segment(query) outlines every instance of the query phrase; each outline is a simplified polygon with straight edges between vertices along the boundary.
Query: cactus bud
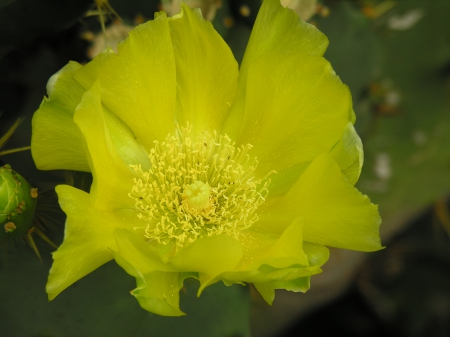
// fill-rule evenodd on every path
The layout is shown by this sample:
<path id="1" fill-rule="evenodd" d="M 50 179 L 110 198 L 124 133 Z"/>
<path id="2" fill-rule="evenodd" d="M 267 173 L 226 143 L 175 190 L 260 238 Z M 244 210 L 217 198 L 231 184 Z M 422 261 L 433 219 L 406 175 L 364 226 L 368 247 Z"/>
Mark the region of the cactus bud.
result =
<path id="1" fill-rule="evenodd" d="M 21 237 L 27 234 L 32 225 L 37 201 L 37 190 L 32 188 L 26 180 L 22 176 L 12 169 L 10 165 L 5 165 L 0 168 L 0 239 L 15 238 Z"/>

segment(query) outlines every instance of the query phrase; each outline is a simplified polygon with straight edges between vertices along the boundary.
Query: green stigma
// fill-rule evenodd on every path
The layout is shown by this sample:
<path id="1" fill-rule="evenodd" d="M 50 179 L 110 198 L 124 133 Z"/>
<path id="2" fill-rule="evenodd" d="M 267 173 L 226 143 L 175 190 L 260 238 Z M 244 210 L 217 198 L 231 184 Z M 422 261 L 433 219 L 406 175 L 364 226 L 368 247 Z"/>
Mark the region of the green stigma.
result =
<path id="1" fill-rule="evenodd" d="M 201 181 L 196 180 L 185 189 L 183 195 L 183 203 L 187 208 L 191 208 L 197 210 L 201 210 L 206 208 L 210 206 L 210 202 L 211 190 L 208 184 Z"/>

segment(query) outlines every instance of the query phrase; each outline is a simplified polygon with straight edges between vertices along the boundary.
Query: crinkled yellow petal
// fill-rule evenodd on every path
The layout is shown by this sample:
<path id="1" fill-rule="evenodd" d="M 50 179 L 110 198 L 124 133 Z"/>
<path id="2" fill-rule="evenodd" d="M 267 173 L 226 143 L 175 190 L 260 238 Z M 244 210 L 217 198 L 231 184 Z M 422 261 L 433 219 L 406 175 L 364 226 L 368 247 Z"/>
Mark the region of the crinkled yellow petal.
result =
<path id="1" fill-rule="evenodd" d="M 214 281 L 223 280 L 226 285 L 230 285 L 234 283 L 244 284 L 247 283 L 261 284 L 294 280 L 301 277 L 306 277 L 320 273 L 321 269 L 317 266 L 303 267 L 298 265 L 294 265 L 291 267 L 278 269 L 267 265 L 263 265 L 257 270 L 238 271 L 230 272 L 225 272 L 216 278 Z M 208 285 L 214 283 L 209 281 Z"/>
<path id="2" fill-rule="evenodd" d="M 226 285 L 230 285 L 234 283 L 241 283 L 252 282 L 269 304 L 273 301 L 275 289 L 285 289 L 293 291 L 306 291 L 309 286 L 309 277 L 321 272 L 320 267 L 328 260 L 329 252 L 327 248 L 323 246 L 306 242 L 302 242 L 302 219 L 298 219 L 289 226 L 278 240 L 263 235 L 259 233 L 251 232 L 243 233 L 240 238 L 244 248 L 244 257 L 241 263 L 234 272 L 226 272 L 220 275 Z M 266 258 L 271 255 L 272 257 Z"/>
<path id="3" fill-rule="evenodd" d="M 226 122 L 225 131 L 232 139 L 236 139 L 240 128 L 243 114 L 245 110 L 245 97 L 247 85 L 247 78 L 250 65 L 261 56 L 270 53 L 274 53 L 282 55 L 290 53 L 302 53 L 313 55 L 322 56 L 328 45 L 328 40 L 325 35 L 313 26 L 302 21 L 295 12 L 282 6 L 279 0 L 264 0 L 260 9 L 251 34 L 239 72 L 239 86 L 237 98 L 233 106 L 232 111 Z M 270 73 L 274 72 L 271 68 L 267 68 L 264 73 L 268 73 L 267 69 L 271 69 Z M 296 64 L 301 67 L 301 63 L 294 63 L 291 67 Z"/>
<path id="4" fill-rule="evenodd" d="M 306 292 L 310 287 L 310 276 L 306 276 L 304 277 L 299 277 L 299 278 L 287 281 L 280 281 L 261 283 L 254 283 L 254 285 L 257 290 L 261 295 L 266 302 L 271 306 L 275 298 L 275 289 L 284 289 L 289 291 L 298 292 Z"/>
<path id="5" fill-rule="evenodd" d="M 113 258 L 112 248 L 117 250 L 113 235 L 114 228 L 118 228 L 129 225 L 136 215 L 125 212 L 115 213 L 94 209 L 91 204 L 89 194 L 75 188 L 65 185 L 58 185 L 56 189 L 61 207 L 67 216 L 64 241 L 57 251 L 53 253 L 53 263 L 46 288 L 50 301 L 67 287 Z"/>
<path id="6" fill-rule="evenodd" d="M 299 277 L 310 276 L 310 275 L 319 273 L 321 270 L 317 267 L 310 267 L 306 268 L 301 266 L 297 266 L 295 265 L 289 268 L 274 268 L 268 265 L 262 265 L 258 270 L 262 272 L 272 280 L 291 280 L 295 279 Z"/>
<path id="7" fill-rule="evenodd" d="M 96 80 L 100 80 L 102 87 L 102 102 L 126 123 L 131 129 L 139 142 L 145 145 L 148 149 L 152 147 L 154 139 L 163 140 L 167 135 L 175 130 L 176 82 L 175 62 L 169 30 L 168 19 L 164 13 L 153 20 L 139 26 L 132 31 L 127 39 L 118 46 L 118 55 L 111 50 L 107 50 L 99 55 L 76 73 L 75 77 L 85 89 L 89 89 Z"/>
<path id="8" fill-rule="evenodd" d="M 363 145 L 351 122 L 348 122 L 346 126 L 340 140 L 331 151 L 331 155 L 336 162 L 340 167 L 343 174 L 348 180 L 350 184 L 355 185 L 358 179 L 363 165 Z"/>
<path id="9" fill-rule="evenodd" d="M 169 263 L 163 261 L 157 249 L 150 243 L 144 240 L 143 230 L 134 230 L 118 229 L 113 233 L 117 244 L 117 251 L 114 252 L 114 257 L 117 263 L 129 274 L 136 278 L 137 288 L 130 293 L 139 301 L 141 307 L 153 313 L 166 316 L 179 316 L 184 314 L 179 308 L 179 291 L 183 284 L 184 279 L 188 277 L 198 278 L 198 273 L 194 272 L 181 272 Z"/>
<path id="10" fill-rule="evenodd" d="M 181 273 L 175 272 L 155 271 L 136 278 L 137 286 L 131 293 L 138 301 L 142 308 L 153 313 L 165 316 L 180 316 L 185 315 L 179 308 L 179 292 L 182 287 Z"/>
<path id="11" fill-rule="evenodd" d="M 133 180 L 134 175 L 129 165 L 130 163 L 125 163 L 118 153 L 111 135 L 105 121 L 105 112 L 102 107 L 100 98 L 101 90 L 99 82 L 96 82 L 83 96 L 82 100 L 77 108 L 74 116 L 74 120 L 83 134 L 88 152 L 90 156 L 89 162 L 93 176 L 93 182 L 90 193 L 92 199 L 94 203 L 94 207 L 104 209 L 114 209 L 130 207 L 134 207 L 134 201 L 128 195 L 131 191 L 133 184 Z M 136 152 L 137 158 L 143 150 L 136 144 L 123 142 L 122 146 L 129 145 L 128 152 L 132 153 Z M 115 136 L 120 138 L 119 140 L 127 137 L 122 137 L 116 132 Z"/>
<path id="12" fill-rule="evenodd" d="M 339 167 L 329 154 L 322 154 L 315 159 L 288 193 L 282 197 L 276 198 L 262 205 L 259 222 L 253 226 L 260 230 L 270 232 L 280 232 L 294 219 L 300 216 L 304 217 L 303 235 L 306 241 L 334 247 L 364 251 L 374 251 L 382 248 L 379 235 L 379 227 L 381 220 L 379 216 L 377 206 L 371 204 L 367 196 L 363 195 L 351 185 L 342 173 Z"/>
<path id="13" fill-rule="evenodd" d="M 144 233 L 142 230 L 133 230 L 117 229 L 114 233 L 114 237 L 116 241 L 118 249 L 114 254 L 117 262 L 120 265 L 125 269 L 121 262 L 124 260 L 131 265 L 137 270 L 139 274 L 147 274 L 154 271 L 177 272 L 178 270 L 163 261 L 155 248 L 145 240 Z M 132 274 L 129 272 L 130 275 L 137 276 Z"/>
<path id="14" fill-rule="evenodd" d="M 244 285 L 247 283 L 258 283 L 271 282 L 272 279 L 262 272 L 258 270 L 245 270 L 247 271 L 242 271 L 226 272 L 218 276 L 214 281 L 209 283 L 212 284 L 220 280 L 224 281 L 224 284 L 228 286 L 232 286 L 233 284 L 237 284 Z"/>
<path id="15" fill-rule="evenodd" d="M 295 219 L 279 238 L 271 238 L 260 233 L 251 231 L 243 232 L 239 238 L 244 250 L 244 256 L 237 270 L 257 270 L 261 265 L 265 264 L 275 268 L 285 268 L 296 265 L 308 266 L 308 259 L 302 248 L 303 242 L 302 225 L 303 227 L 303 218 Z"/>
<path id="16" fill-rule="evenodd" d="M 234 99 L 237 90 L 238 66 L 229 47 L 215 30 L 210 22 L 204 20 L 199 9 L 192 9 L 182 3 L 182 12 L 169 20 L 170 30 L 174 51 L 177 74 L 177 121 L 182 127 L 189 123 L 192 127 L 194 134 L 206 130 L 210 132 L 220 130 L 222 123 L 228 112 Z"/>
<path id="17" fill-rule="evenodd" d="M 308 258 L 308 262 L 310 266 L 314 266 L 319 267 L 323 265 L 328 261 L 330 253 L 328 248 L 322 245 L 308 242 L 304 242 L 303 245 L 303 249 Z"/>
<path id="18" fill-rule="evenodd" d="M 47 86 L 47 90 L 49 97 L 44 99 L 39 108 L 34 115 L 32 121 L 33 133 L 32 131 L 31 149 L 32 155 L 37 167 L 42 170 L 65 169 L 89 172 L 89 167 L 87 162 L 83 144 L 83 138 L 79 130 L 73 121 L 73 116 L 75 109 L 80 102 L 85 89 L 72 78 L 75 71 L 82 67 L 77 62 L 70 62 L 58 72 L 49 79 Z"/>
<path id="19" fill-rule="evenodd" d="M 274 282 L 272 284 L 275 290 L 276 289 L 284 289 L 289 291 L 298 292 L 306 292 L 310 287 L 310 276 L 305 276 L 307 277 L 302 277 L 292 280 L 288 281 L 284 281 Z"/>
<path id="20" fill-rule="evenodd" d="M 302 276 L 289 280 L 271 280 L 264 282 L 255 282 L 254 285 L 266 302 L 271 305 L 275 297 L 275 289 L 283 289 L 296 292 L 306 292 L 310 286 L 310 275 L 306 276 Z M 325 246 L 314 244 L 307 242 L 303 242 L 303 248 L 308 258 L 310 274 L 313 275 L 321 272 L 320 266 L 321 266 L 329 259 L 329 251 Z"/>
<path id="21" fill-rule="evenodd" d="M 330 64 L 324 58 L 300 53 L 286 55 L 276 54 L 268 54 L 258 59 L 250 66 L 248 75 L 245 113 L 240 135 L 237 139 L 238 143 L 243 144 L 249 143 L 253 145 L 252 154 L 258 158 L 259 164 L 257 170 L 263 176 L 270 170 L 275 170 L 282 174 L 284 170 L 298 164 L 312 161 L 318 154 L 330 151 L 340 139 L 352 113 L 352 101 L 348 87 L 341 82 L 332 69 Z"/>
<path id="22" fill-rule="evenodd" d="M 253 283 L 256 289 L 261 295 L 266 302 L 271 306 L 275 298 L 275 289 L 270 282 L 266 282 L 260 283 L 256 282 L 254 283 Z"/>
<path id="23" fill-rule="evenodd" d="M 303 238 L 302 228 L 303 226 L 303 218 L 299 218 L 294 221 L 283 233 L 279 239 L 272 248 L 268 251 L 267 258 L 262 262 L 265 264 L 275 268 L 286 268 L 295 265 L 308 266 L 308 259 L 302 248 Z"/>
<path id="24" fill-rule="evenodd" d="M 198 272 L 201 285 L 199 291 L 199 295 L 206 286 L 210 285 L 218 281 L 217 276 L 225 272 L 234 270 L 242 258 L 243 253 L 241 244 L 237 240 L 230 236 L 224 235 L 216 235 L 218 236 L 205 237 L 198 239 L 190 245 L 179 250 L 175 256 L 169 260 L 169 263 L 178 270 L 184 272 Z"/>

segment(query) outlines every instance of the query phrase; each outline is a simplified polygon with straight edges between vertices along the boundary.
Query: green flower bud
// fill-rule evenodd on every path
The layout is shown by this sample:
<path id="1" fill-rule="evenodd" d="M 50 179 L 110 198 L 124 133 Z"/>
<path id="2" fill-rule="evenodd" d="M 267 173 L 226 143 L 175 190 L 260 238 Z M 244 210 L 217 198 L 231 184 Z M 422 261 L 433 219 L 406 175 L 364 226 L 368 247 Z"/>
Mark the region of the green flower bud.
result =
<path id="1" fill-rule="evenodd" d="M 22 176 L 12 169 L 10 165 L 5 165 L 0 168 L 0 239 L 9 238 L 16 238 L 26 235 L 32 225 L 37 201 L 37 189 L 32 188 L 26 180 Z"/>

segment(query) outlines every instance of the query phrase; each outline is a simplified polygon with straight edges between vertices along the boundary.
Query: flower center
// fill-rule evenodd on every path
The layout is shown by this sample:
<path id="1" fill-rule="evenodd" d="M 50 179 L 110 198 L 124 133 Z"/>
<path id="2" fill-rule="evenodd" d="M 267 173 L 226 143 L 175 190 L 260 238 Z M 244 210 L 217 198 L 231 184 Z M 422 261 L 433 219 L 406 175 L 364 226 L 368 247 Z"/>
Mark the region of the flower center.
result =
<path id="1" fill-rule="evenodd" d="M 191 139 L 189 127 L 179 129 L 178 136 L 168 135 L 164 142 L 154 141 L 154 147 L 150 150 L 149 157 L 152 167 L 146 172 L 139 165 L 131 165 L 137 176 L 134 180 L 134 185 L 129 196 L 134 199 L 138 218 L 145 222 L 145 235 L 149 240 L 164 244 L 172 243 L 179 247 L 189 244 L 201 237 L 225 234 L 237 238 L 240 232 L 249 228 L 258 218 L 256 210 L 264 202 L 268 192 L 267 188 L 270 182 L 268 178 L 257 179 L 254 174 L 258 163 L 256 158 L 251 159 L 247 152 L 253 147 L 249 144 L 237 148 L 227 135 L 203 134 L 197 139 Z"/>
<path id="2" fill-rule="evenodd" d="M 210 202 L 211 190 L 208 184 L 201 181 L 196 180 L 185 189 L 182 195 L 183 199 L 182 204 L 186 206 L 186 208 L 191 208 L 197 210 L 201 210 L 206 208 L 210 206 Z"/>

